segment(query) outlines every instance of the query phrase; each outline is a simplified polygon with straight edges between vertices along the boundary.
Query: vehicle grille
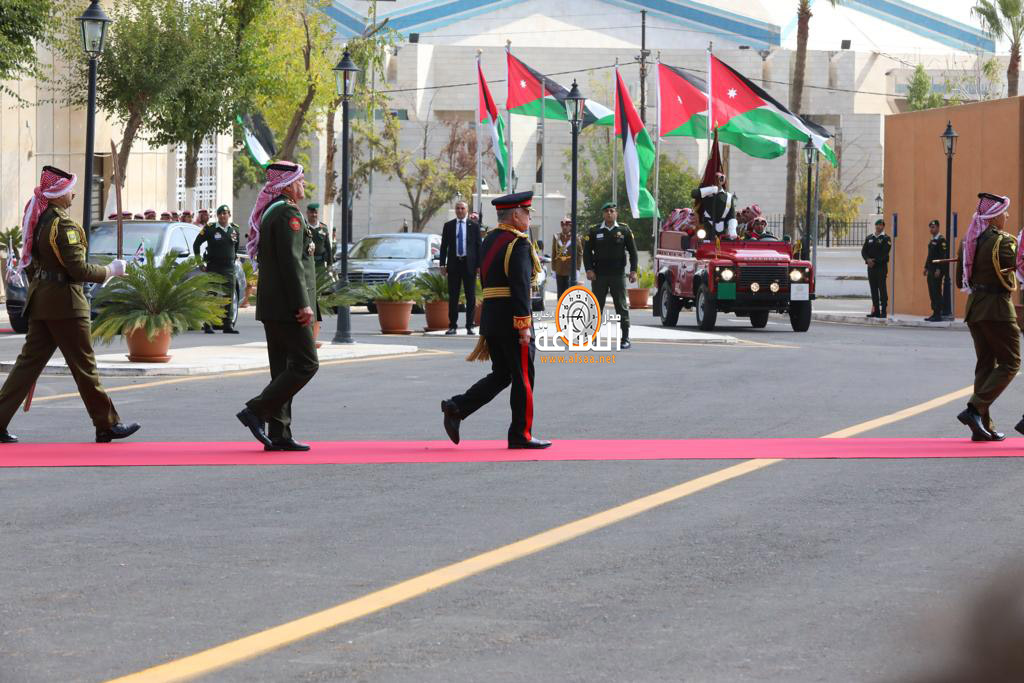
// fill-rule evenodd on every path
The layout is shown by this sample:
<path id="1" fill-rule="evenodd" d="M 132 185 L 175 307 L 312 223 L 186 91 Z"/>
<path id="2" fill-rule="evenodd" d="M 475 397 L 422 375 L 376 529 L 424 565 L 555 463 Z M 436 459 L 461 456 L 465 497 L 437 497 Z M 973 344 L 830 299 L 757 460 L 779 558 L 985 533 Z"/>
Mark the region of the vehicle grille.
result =
<path id="1" fill-rule="evenodd" d="M 357 272 L 348 274 L 349 282 L 355 284 L 377 284 L 387 282 L 391 274 L 388 272 Z"/>
<path id="2" fill-rule="evenodd" d="M 778 282 L 781 290 L 788 290 L 789 282 L 788 269 L 784 266 L 740 266 L 738 284 L 740 289 L 749 289 L 750 283 L 757 282 L 765 293 L 773 281 Z"/>

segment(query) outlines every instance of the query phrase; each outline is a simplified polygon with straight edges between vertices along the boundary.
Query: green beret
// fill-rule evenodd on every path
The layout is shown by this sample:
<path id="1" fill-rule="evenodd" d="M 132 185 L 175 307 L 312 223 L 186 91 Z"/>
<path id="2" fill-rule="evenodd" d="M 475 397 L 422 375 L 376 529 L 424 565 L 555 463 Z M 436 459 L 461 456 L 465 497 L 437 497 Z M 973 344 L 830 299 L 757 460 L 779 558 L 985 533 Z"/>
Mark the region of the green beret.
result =
<path id="1" fill-rule="evenodd" d="M 217 208 L 216 213 L 219 214 L 227 212 L 230 212 L 230 208 L 226 205 L 222 205 Z"/>
<path id="2" fill-rule="evenodd" d="M 320 204 L 315 202 L 307 204 L 307 211 L 312 210 L 317 210 L 317 212 L 320 208 Z"/>
<path id="3" fill-rule="evenodd" d="M 617 208 L 617 204 L 614 202 L 606 202 L 602 207 L 602 211 L 604 211 L 611 208 Z"/>
<path id="4" fill-rule="evenodd" d="M 880 218 L 875 221 L 874 225 L 884 225 L 885 221 L 883 221 L 885 220 Z"/>

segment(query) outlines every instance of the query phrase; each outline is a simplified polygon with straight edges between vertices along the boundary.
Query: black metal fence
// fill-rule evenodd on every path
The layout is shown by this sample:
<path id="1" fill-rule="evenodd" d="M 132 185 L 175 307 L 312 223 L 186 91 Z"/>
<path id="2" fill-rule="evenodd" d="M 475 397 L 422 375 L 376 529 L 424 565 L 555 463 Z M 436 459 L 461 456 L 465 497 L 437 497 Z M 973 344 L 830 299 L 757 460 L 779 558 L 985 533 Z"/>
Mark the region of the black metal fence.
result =
<path id="1" fill-rule="evenodd" d="M 866 220 L 842 221 L 821 213 L 818 219 L 818 247 L 858 247 L 862 245 L 866 237 L 874 230 L 872 221 Z M 785 216 L 781 214 L 766 216 L 768 231 L 777 236 L 789 233 L 784 230 L 786 223 Z M 805 216 L 801 215 L 795 219 L 795 228 L 798 235 L 804 235 L 803 225 Z"/>

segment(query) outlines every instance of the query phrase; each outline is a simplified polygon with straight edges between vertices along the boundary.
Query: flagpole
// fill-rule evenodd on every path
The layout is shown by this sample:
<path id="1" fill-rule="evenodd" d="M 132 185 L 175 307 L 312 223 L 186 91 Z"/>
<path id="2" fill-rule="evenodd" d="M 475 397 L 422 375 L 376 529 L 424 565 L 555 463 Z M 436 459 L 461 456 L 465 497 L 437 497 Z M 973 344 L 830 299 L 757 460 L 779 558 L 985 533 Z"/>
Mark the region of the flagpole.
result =
<path id="1" fill-rule="evenodd" d="M 477 64 L 478 94 L 477 98 L 478 102 L 476 128 L 476 209 L 481 221 L 483 217 L 482 200 L 482 137 L 481 133 L 482 127 L 482 115 L 481 104 L 482 84 L 480 80 L 480 74 L 482 73 L 481 60 L 482 49 L 477 49 Z M 495 154 L 500 154 L 500 150 L 495 150 Z"/>
<path id="2" fill-rule="evenodd" d="M 654 170 L 655 174 L 654 185 L 655 214 L 652 218 L 652 247 L 651 252 L 653 257 L 657 250 L 658 232 L 660 217 L 659 205 L 660 171 L 661 119 L 661 99 L 662 95 L 660 84 L 660 51 L 656 61 L 655 86 L 656 91 L 655 144 L 655 157 Z"/>
<path id="3" fill-rule="evenodd" d="M 708 88 L 707 97 L 707 144 L 708 160 L 711 155 L 712 135 L 712 114 L 713 110 L 712 101 L 712 66 L 711 61 L 712 47 L 712 43 L 709 40 L 707 64 L 708 62 L 707 79 L 707 84 Z"/>
<path id="4" fill-rule="evenodd" d="M 545 213 L 546 199 L 546 168 L 545 164 L 546 136 L 545 120 L 546 114 L 546 78 L 542 76 L 541 83 L 541 104 L 542 112 L 540 130 L 541 156 L 540 162 L 541 174 L 541 217 L 540 238 L 544 239 L 546 227 Z"/>
<path id="5" fill-rule="evenodd" d="M 619 142 L 615 134 L 613 123 L 612 137 L 613 141 L 611 153 L 612 153 L 612 192 L 611 201 L 617 205 L 617 196 L 618 148 Z M 612 85 L 613 105 L 616 111 L 618 107 L 617 96 L 617 87 L 616 76 L 618 69 L 618 57 L 615 60 L 615 68 L 612 73 Z"/>
<path id="6" fill-rule="evenodd" d="M 515 191 L 513 184 L 513 171 L 514 165 L 513 156 L 513 137 L 511 113 L 508 109 L 508 102 L 506 98 L 506 106 L 508 130 L 506 138 L 506 142 L 508 157 L 507 162 L 508 166 L 507 171 L 507 181 L 506 190 L 510 193 Z M 506 39 L 506 53 L 510 56 L 511 39 Z M 511 88 L 511 77 L 508 71 L 508 60 L 506 60 L 507 71 L 506 80 Z"/>

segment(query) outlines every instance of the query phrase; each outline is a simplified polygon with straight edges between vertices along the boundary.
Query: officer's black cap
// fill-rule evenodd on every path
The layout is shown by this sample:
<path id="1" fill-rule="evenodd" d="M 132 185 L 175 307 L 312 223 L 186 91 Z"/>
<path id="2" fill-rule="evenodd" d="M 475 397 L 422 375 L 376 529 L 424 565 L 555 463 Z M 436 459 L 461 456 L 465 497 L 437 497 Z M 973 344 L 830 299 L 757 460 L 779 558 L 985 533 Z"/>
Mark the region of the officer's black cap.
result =
<path id="1" fill-rule="evenodd" d="M 522 207 L 526 208 L 532 206 L 533 191 L 525 191 L 506 195 L 492 199 L 492 204 L 499 210 L 504 210 L 518 208 Z"/>

